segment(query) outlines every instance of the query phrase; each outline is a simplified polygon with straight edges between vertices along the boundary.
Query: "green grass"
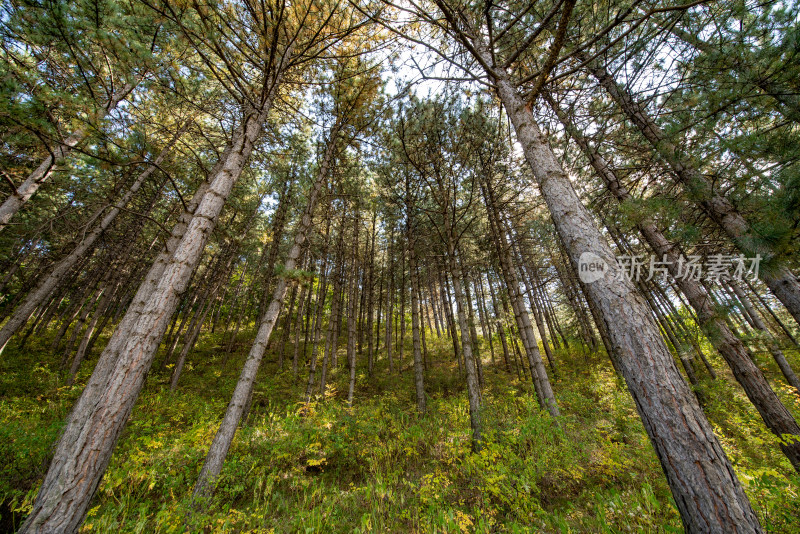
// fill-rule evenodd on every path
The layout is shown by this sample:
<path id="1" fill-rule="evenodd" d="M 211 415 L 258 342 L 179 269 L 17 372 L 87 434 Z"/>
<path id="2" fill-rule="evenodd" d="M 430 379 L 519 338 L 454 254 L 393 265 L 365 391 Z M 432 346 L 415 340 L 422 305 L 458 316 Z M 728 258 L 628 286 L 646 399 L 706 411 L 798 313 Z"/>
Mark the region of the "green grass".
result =
<path id="1" fill-rule="evenodd" d="M 302 404 L 306 373 L 295 383 L 289 370 L 279 373 L 270 352 L 261 371 L 248 424 L 241 428 L 227 459 L 216 493 L 204 514 L 191 516 L 189 532 L 681 532 L 681 523 L 663 475 L 627 391 L 619 385 L 605 355 L 558 354 L 559 374 L 553 384 L 563 415 L 556 423 L 540 410 L 528 385 L 486 363 L 482 418 L 486 445 L 480 453 L 472 454 L 465 390 L 445 341 L 429 340 L 431 364 L 426 376 L 429 411 L 421 417 L 415 413 L 409 342 L 405 352 L 404 371 L 390 376 L 381 360 L 372 379 L 359 371 L 354 409 L 346 407 L 346 372 L 333 375 L 328 393 L 309 405 Z M 169 393 L 169 374 L 153 369 L 90 510 L 82 532 L 184 532 L 191 489 L 234 386 L 248 346 L 248 333 L 243 333 L 238 353 L 223 366 L 220 336 L 206 335 L 191 356 L 176 394 Z M 40 339 L 22 353 L 10 345 L 0 363 L 0 496 L 6 525 L 24 515 L 44 474 L 52 444 L 92 365 L 82 371 L 78 386 L 67 388 L 57 368 L 58 357 L 48 355 L 49 339 Z M 796 532 L 800 519 L 799 480 L 741 392 L 723 372 L 719 381 L 703 383 L 712 400 L 706 410 L 767 532 Z M 765 359 L 762 363 L 787 404 L 797 415 L 800 402 Z"/>

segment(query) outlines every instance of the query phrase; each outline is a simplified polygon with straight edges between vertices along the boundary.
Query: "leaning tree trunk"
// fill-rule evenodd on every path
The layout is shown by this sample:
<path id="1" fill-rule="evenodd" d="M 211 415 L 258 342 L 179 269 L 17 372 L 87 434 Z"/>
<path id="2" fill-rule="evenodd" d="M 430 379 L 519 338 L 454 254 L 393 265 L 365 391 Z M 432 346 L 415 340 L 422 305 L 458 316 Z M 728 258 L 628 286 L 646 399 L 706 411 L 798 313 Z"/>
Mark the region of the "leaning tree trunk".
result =
<path id="1" fill-rule="evenodd" d="M 784 355 L 782 350 L 756 310 L 753 307 L 749 299 L 740 286 L 734 281 L 729 281 L 727 285 L 730 287 L 746 311 L 751 317 L 753 321 L 753 326 L 764 335 L 768 348 L 779 368 L 789 384 L 800 394 L 800 381 Z M 800 456 L 798 456 L 794 462 L 797 469 L 800 470 Z"/>
<path id="2" fill-rule="evenodd" d="M 161 152 L 150 166 L 140 174 L 125 194 L 92 230 L 77 245 L 69 254 L 57 263 L 15 311 L 0 331 L 0 353 L 10 338 L 23 326 L 35 309 L 51 296 L 55 289 L 76 264 L 80 260 L 92 249 L 94 245 L 142 186 L 147 179 L 156 171 L 168 154 L 179 136 L 175 136 Z M 99 211 L 95 217 L 101 216 Z"/>
<path id="3" fill-rule="evenodd" d="M 101 358 L 87 387 L 73 409 L 56 447 L 54 456 L 28 518 L 21 528 L 21 532 L 75 532 L 83 522 L 90 502 L 110 461 L 113 450 L 143 385 L 162 337 L 204 249 L 226 199 L 243 170 L 256 141 L 261 134 L 277 84 L 273 84 L 258 110 L 249 110 L 234 133 L 222 160 L 180 241 L 135 322 L 122 320 L 127 330 L 116 329 L 120 336 L 116 349 L 117 357 Z"/>
<path id="4" fill-rule="evenodd" d="M 652 444 L 661 463 L 686 529 L 691 532 L 761 532 L 758 520 L 726 455 L 695 398 L 678 371 L 645 304 L 629 280 L 613 280 L 605 276 L 587 285 L 587 293 L 599 310 L 618 358 L 620 368 Z M 586 208 L 579 199 L 570 181 L 534 120 L 531 112 L 502 68 L 493 68 L 498 95 L 514 127 L 518 141 L 538 183 L 560 238 L 575 268 L 588 259 L 614 266 L 616 262 L 613 252 Z M 476 51 L 485 65 L 492 65 L 491 54 L 482 42 L 476 42 Z"/>
<path id="5" fill-rule="evenodd" d="M 540 406 L 548 410 L 551 416 L 558 417 L 560 413 L 538 346 L 528 312 L 527 312 L 521 290 L 516 268 L 513 262 L 510 247 L 506 240 L 506 235 L 498 211 L 498 203 L 493 186 L 487 177 L 482 184 L 483 193 L 490 224 L 490 231 L 501 266 L 502 273 L 514 314 L 531 371 L 532 380 Z"/>
<path id="6" fill-rule="evenodd" d="M 1 232 L 17 212 L 34 194 L 43 183 L 52 175 L 53 169 L 67 157 L 75 147 L 85 139 L 89 131 L 88 127 L 84 126 L 79 128 L 59 143 L 33 172 L 27 177 L 25 181 L 14 189 L 11 194 L 0 206 L 0 230 Z M 117 92 L 113 94 L 109 100 L 95 115 L 94 122 L 99 122 L 125 98 L 130 94 L 138 83 L 138 80 L 124 86 Z"/>
<path id="7" fill-rule="evenodd" d="M 620 106 L 630 121 L 636 126 L 658 154 L 666 162 L 689 193 L 691 199 L 697 202 L 707 216 L 727 234 L 741 251 L 748 254 L 764 252 L 774 256 L 774 251 L 769 249 L 733 204 L 715 189 L 712 183 L 695 168 L 691 162 L 681 157 L 678 147 L 673 144 L 653 118 L 648 114 L 643 106 L 601 66 L 595 62 L 590 68 L 591 72 L 616 103 Z M 758 275 L 783 304 L 800 325 L 800 281 L 789 269 L 783 257 L 772 257 L 770 266 L 759 269 Z"/>
<path id="8" fill-rule="evenodd" d="M 645 241 L 655 254 L 667 261 L 667 266 L 677 285 L 687 298 L 697 314 L 699 324 L 709 340 L 726 362 L 748 397 L 758 411 L 768 428 L 780 438 L 787 435 L 800 436 L 800 429 L 794 418 L 772 389 L 760 370 L 755 364 L 749 351 L 718 314 L 705 288 L 698 282 L 680 272 L 680 254 L 650 218 L 641 218 L 636 224 Z M 546 93 L 545 98 L 558 116 L 569 135 L 573 138 L 609 191 L 622 203 L 630 199 L 630 194 L 611 167 L 574 126 L 566 115 Z M 782 441 L 781 448 L 796 469 L 800 468 L 800 441 Z"/>
<path id="9" fill-rule="evenodd" d="M 288 282 L 287 277 L 280 277 L 273 292 L 273 298 L 261 319 L 258 331 L 220 426 L 213 440 L 194 488 L 193 499 L 208 498 L 212 493 L 246 404 L 251 395 L 259 367 L 269 339 L 279 314 L 287 288 Z M 284 272 L 291 273 L 296 267 L 302 246 L 311 227 L 313 211 L 320 191 L 327 179 L 334 157 L 337 133 L 335 128 L 331 135 L 315 183 L 310 191 L 306 207 L 296 231 L 293 244 L 284 266 Z"/>

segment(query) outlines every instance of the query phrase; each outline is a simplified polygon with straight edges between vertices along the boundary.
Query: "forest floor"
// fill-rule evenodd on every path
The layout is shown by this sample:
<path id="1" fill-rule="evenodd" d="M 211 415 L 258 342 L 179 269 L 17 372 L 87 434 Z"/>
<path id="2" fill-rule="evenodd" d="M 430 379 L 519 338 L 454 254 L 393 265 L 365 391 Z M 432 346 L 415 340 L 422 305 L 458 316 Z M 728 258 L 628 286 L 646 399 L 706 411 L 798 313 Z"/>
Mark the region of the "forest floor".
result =
<path id="1" fill-rule="evenodd" d="M 410 343 L 405 352 L 402 372 L 390 375 L 381 360 L 372 379 L 359 369 L 353 409 L 346 407 L 347 372 L 336 373 L 325 396 L 306 406 L 303 402 L 307 370 L 295 382 L 290 369 L 278 373 L 273 351 L 267 354 L 259 378 L 249 421 L 240 431 L 229 454 L 216 493 L 205 513 L 191 516 L 188 532 L 454 532 L 682 532 L 681 523 L 663 474 L 626 389 L 615 378 L 606 355 L 560 350 L 553 385 L 563 415 L 557 423 L 538 408 L 529 383 L 490 365 L 488 347 L 483 347 L 485 378 L 482 414 L 485 445 L 481 453 L 471 453 L 465 389 L 445 340 L 429 340 L 428 412 L 420 417 L 415 411 Z M 225 363 L 221 335 L 207 334 L 191 355 L 176 393 L 169 393 L 169 369 L 160 371 L 160 354 L 89 511 L 82 532 L 183 532 L 193 484 L 234 387 L 252 335 L 242 333 L 237 352 Z M 47 465 L 49 451 L 93 364 L 85 365 L 76 386 L 67 387 L 47 337 L 32 341 L 22 352 L 11 342 L 0 363 L 0 532 L 11 531 L 28 510 Z M 766 531 L 788 533 L 800 530 L 800 481 L 751 406 L 718 359 L 711 358 L 722 379 L 702 383 L 711 401 L 705 408 Z M 762 354 L 759 362 L 796 418 L 800 415 L 800 399 L 778 377 L 777 367 Z M 788 355 L 796 370 L 800 365 L 798 353 Z"/>

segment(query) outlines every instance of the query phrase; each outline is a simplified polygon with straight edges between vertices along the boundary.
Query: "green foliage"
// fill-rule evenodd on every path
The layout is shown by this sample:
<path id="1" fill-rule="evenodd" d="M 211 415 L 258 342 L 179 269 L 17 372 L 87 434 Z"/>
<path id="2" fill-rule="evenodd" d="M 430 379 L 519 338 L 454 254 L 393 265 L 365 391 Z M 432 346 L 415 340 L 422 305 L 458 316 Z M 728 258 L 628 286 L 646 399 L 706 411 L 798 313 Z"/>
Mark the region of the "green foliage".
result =
<path id="1" fill-rule="evenodd" d="M 192 487 L 235 382 L 244 354 L 238 354 L 225 364 L 218 348 L 225 336 L 207 335 L 191 359 L 205 364 L 186 368 L 179 392 L 168 393 L 169 375 L 153 372 L 88 513 L 82 532 L 248 532 L 253 533 L 284 532 L 681 532 L 681 524 L 667 485 L 629 395 L 615 377 L 605 355 L 556 354 L 561 368 L 554 386 L 564 416 L 555 422 L 539 409 L 530 387 L 487 365 L 482 417 L 487 431 L 482 452 L 471 454 L 469 422 L 462 381 L 455 369 L 446 339 L 429 339 L 428 413 L 416 414 L 411 373 L 390 376 L 381 365 L 369 381 L 359 372 L 354 408 L 346 407 L 347 373 L 334 371 L 327 392 L 308 403 L 297 402 L 306 387 L 268 363 L 257 384 L 251 418 L 240 430 L 225 464 L 217 491 L 206 510 L 185 525 Z M 47 462 L 48 452 L 81 386 L 65 389 L 55 363 L 35 364 L 39 354 L 46 353 L 50 340 L 39 338 L 25 354 L 11 351 L 4 359 L 0 385 L 0 457 L 6 467 L 0 480 L 0 497 L 19 518 L 28 510 Z M 776 438 L 766 431 L 742 394 L 722 382 L 704 384 L 712 401 L 706 409 L 766 530 L 789 533 L 800 519 L 796 496 L 800 482 L 782 455 L 776 454 Z M 799 402 L 786 389 L 780 395 L 796 413 Z"/>

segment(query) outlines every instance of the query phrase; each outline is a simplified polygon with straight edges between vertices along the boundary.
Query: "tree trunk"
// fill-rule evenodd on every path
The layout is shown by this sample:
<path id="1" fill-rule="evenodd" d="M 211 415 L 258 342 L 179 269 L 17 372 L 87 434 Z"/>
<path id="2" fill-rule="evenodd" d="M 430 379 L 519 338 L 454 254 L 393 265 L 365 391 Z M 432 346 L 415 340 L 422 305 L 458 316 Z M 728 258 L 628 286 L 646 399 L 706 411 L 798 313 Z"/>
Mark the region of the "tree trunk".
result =
<path id="1" fill-rule="evenodd" d="M 246 404 L 251 395 L 259 367 L 268 341 L 278 317 L 287 288 L 287 278 L 280 277 L 273 292 L 273 298 L 261 319 L 258 331 L 220 426 L 213 440 L 194 488 L 193 499 L 202 499 L 210 497 L 215 487 L 217 477 L 221 471 L 223 463 L 231 444 Z M 309 194 L 307 204 L 295 234 L 294 241 L 284 266 L 286 272 L 291 272 L 296 268 L 302 245 L 311 227 L 313 213 L 317 198 L 327 178 L 334 159 L 337 131 L 333 129 L 316 180 Z"/>
<path id="2" fill-rule="evenodd" d="M 356 202 L 353 232 L 353 239 L 351 251 L 352 265 L 350 280 L 350 286 L 348 290 L 348 301 L 347 324 L 348 335 L 347 342 L 347 359 L 349 370 L 348 406 L 352 407 L 355 386 L 356 370 L 356 333 L 358 290 L 358 276 L 360 268 L 358 256 L 359 250 L 359 243 L 360 215 L 358 202 Z"/>
<path id="3" fill-rule="evenodd" d="M 800 435 L 798 424 L 771 388 L 760 370 L 753 362 L 752 356 L 742 342 L 728 327 L 717 312 L 703 285 L 680 273 L 680 256 L 674 245 L 668 241 L 652 220 L 645 218 L 637 221 L 637 227 L 653 252 L 668 262 L 668 267 L 676 283 L 687 298 L 697 314 L 700 325 L 709 340 L 729 366 L 735 378 L 742 386 L 746 394 L 758 411 L 768 428 L 779 437 L 785 435 Z M 563 123 L 568 133 L 579 146 L 610 192 L 621 202 L 628 200 L 630 195 L 613 170 L 602 157 L 573 126 L 566 116 L 546 94 L 545 96 Z M 796 441 L 781 447 L 796 469 L 800 466 L 800 442 Z"/>
<path id="4" fill-rule="evenodd" d="M 800 394 L 800 381 L 788 362 L 783 352 L 767 327 L 740 286 L 734 281 L 730 281 L 726 284 L 732 289 L 736 296 L 752 319 L 754 327 L 761 332 L 765 339 L 768 348 L 774 359 L 788 383 Z M 793 461 L 800 472 L 800 455 Z"/>
<path id="5" fill-rule="evenodd" d="M 170 261 L 165 263 L 163 274 L 154 280 L 157 284 L 152 290 L 135 322 L 123 320 L 117 330 L 119 342 L 110 344 L 117 357 L 101 358 L 83 394 L 74 407 L 56 447 L 54 456 L 29 516 L 20 532 L 74 532 L 84 520 L 90 502 L 105 471 L 116 443 L 140 392 L 156 351 L 183 292 L 200 258 L 220 212 L 234 184 L 243 170 L 256 140 L 260 137 L 277 84 L 272 84 L 268 98 L 263 99 L 261 110 L 248 112 L 235 132 L 210 183 Z"/>
<path id="6" fill-rule="evenodd" d="M 520 335 L 526 354 L 531 372 L 531 377 L 540 407 L 547 409 L 551 416 L 558 417 L 560 412 L 540 354 L 538 349 L 538 345 L 522 294 L 516 268 L 513 261 L 510 247 L 506 240 L 506 233 L 498 212 L 498 202 L 492 185 L 488 179 L 484 179 L 482 185 L 483 194 L 490 223 L 490 230 L 497 254 L 501 265 L 501 269 Z"/>
<path id="7" fill-rule="evenodd" d="M 619 365 L 666 476 L 686 529 L 691 532 L 761 532 L 757 518 L 727 457 L 699 405 L 679 373 L 644 303 L 630 281 L 601 278 L 587 285 L 588 295 L 600 311 L 612 344 L 619 357 Z M 575 268 L 588 261 L 603 262 L 608 266 L 616 266 L 615 256 L 588 211 L 581 202 L 530 112 L 503 69 L 493 69 L 497 92 L 514 127 L 517 137 L 551 214 L 558 234 Z M 481 42 L 478 49 L 484 65 L 492 65 L 491 56 Z"/>
<path id="8" fill-rule="evenodd" d="M 106 231 L 117 216 L 131 200 L 145 182 L 165 159 L 174 144 L 184 131 L 180 131 L 161 152 L 150 166 L 140 174 L 122 198 L 115 203 L 99 224 L 92 229 L 69 254 L 57 263 L 26 298 L 0 330 L 0 354 L 11 336 L 23 326 L 35 309 L 51 296 L 53 292 L 74 267 L 93 247 L 99 237 Z M 99 217 L 105 208 L 103 208 L 93 216 L 92 220 Z"/>
<path id="9" fill-rule="evenodd" d="M 726 233 L 743 253 L 748 254 L 763 253 L 772 256 L 775 251 L 769 250 L 737 209 L 730 201 L 715 190 L 711 182 L 698 171 L 691 163 L 680 156 L 678 148 L 669 140 L 656 122 L 625 88 L 616 82 L 611 74 L 598 64 L 594 64 L 589 69 L 602 86 L 620 107 L 628 118 L 639 130 L 656 151 L 667 163 L 690 194 L 690 198 L 699 204 L 708 217 Z M 785 258 L 774 257 L 769 268 L 763 267 L 759 269 L 758 275 L 772 291 L 800 325 L 800 280 L 790 271 L 785 262 Z"/>
<path id="10" fill-rule="evenodd" d="M 89 132 L 88 126 L 82 126 L 67 137 L 57 146 L 51 150 L 49 155 L 26 179 L 23 183 L 16 187 L 0 207 L 0 231 L 2 231 L 12 218 L 19 210 L 34 194 L 43 183 L 48 180 L 56 166 L 62 162 L 64 158 L 70 154 L 73 148 L 82 142 Z M 99 111 L 95 113 L 94 122 L 99 122 L 125 98 L 130 94 L 138 83 L 138 79 L 134 82 L 126 84 L 117 92 L 113 94 L 109 100 Z"/>

